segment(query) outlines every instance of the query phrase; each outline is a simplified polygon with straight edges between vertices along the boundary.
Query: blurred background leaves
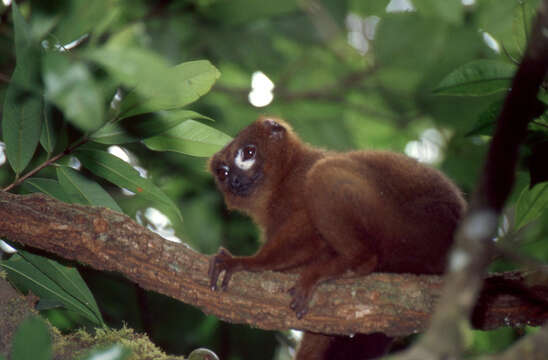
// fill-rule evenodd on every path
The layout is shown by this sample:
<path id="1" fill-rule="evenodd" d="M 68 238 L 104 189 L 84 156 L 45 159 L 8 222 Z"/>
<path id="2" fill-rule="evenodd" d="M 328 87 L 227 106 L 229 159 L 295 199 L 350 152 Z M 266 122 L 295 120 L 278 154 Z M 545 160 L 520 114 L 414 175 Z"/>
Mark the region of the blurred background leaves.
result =
<path id="1" fill-rule="evenodd" d="M 0 186 L 18 192 L 43 192 L 64 201 L 105 206 L 123 211 L 168 240 L 182 241 L 202 253 L 214 253 L 221 244 L 240 256 L 253 253 L 259 246 L 257 230 L 245 216 L 227 211 L 206 170 L 206 159 L 262 113 L 286 118 L 307 143 L 335 150 L 364 149 L 388 149 L 402 152 L 440 168 L 456 181 L 467 196 L 474 187 L 491 133 L 518 59 L 523 52 L 538 0 L 377 0 L 287 0 L 272 2 L 249 0 L 103 0 L 21 1 L 18 7 L 6 0 L 0 4 L 0 102 L 2 106 L 0 154 Z M 8 270 L 9 278 L 24 291 L 31 289 L 30 283 L 58 284 L 57 296 L 43 295 L 41 313 L 65 333 L 83 325 L 90 329 L 102 323 L 118 329 L 123 323 L 147 334 L 168 353 L 187 354 L 199 346 L 213 350 L 223 359 L 287 359 L 291 351 L 291 336 L 226 324 L 193 308 L 157 294 L 146 292 L 117 276 L 78 266 L 82 278 L 71 264 L 44 261 L 22 251 L 17 255 L 3 254 L 2 266 Z M 548 120 L 545 112 L 530 127 L 514 194 L 501 223 L 498 241 L 518 252 L 542 261 L 548 261 L 548 227 L 546 173 Z M 487 353 L 503 349 L 529 330 L 525 328 L 486 332 L 470 331 L 469 354 Z M 101 313 L 93 307 L 77 307 L 88 295 L 75 296 L 81 286 L 89 287 Z M 501 260 L 493 264 L 493 270 L 513 269 L 515 265 Z M 62 288 L 69 277 L 77 288 Z M 548 101 L 545 89 L 538 97 L 545 105 Z M 8 268 L 29 270 L 26 277 Z M 26 173 L 39 166 L 41 170 L 24 179 Z M 71 304 L 59 296 L 66 293 Z"/>

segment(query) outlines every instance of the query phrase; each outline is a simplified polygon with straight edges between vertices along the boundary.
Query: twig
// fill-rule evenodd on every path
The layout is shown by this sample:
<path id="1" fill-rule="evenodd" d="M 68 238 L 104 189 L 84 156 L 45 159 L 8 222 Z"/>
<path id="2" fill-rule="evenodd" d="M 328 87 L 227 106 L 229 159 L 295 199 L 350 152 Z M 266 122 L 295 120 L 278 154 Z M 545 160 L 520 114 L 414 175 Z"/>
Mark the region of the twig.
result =
<path id="1" fill-rule="evenodd" d="M 24 181 L 30 177 L 34 175 L 46 167 L 54 163 L 63 157 L 72 153 L 75 149 L 84 144 L 89 140 L 87 137 L 83 137 L 72 145 L 68 147 L 62 152 L 52 157 L 32 170 L 31 170 L 22 176 L 15 179 L 15 181 L 0 191 L 8 191 L 20 184 Z"/>

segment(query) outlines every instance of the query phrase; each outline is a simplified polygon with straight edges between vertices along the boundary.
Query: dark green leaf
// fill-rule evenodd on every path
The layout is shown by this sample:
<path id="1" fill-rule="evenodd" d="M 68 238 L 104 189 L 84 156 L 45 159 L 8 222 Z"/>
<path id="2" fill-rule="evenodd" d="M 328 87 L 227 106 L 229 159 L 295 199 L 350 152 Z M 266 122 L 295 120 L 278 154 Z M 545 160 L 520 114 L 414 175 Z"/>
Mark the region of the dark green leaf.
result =
<path id="1" fill-rule="evenodd" d="M 96 28 L 104 21 L 108 21 L 116 12 L 114 8 L 115 1 L 109 0 L 73 0 L 65 2 L 64 15 L 61 16 L 53 34 L 55 39 L 59 41 L 62 46 L 77 39 Z"/>
<path id="2" fill-rule="evenodd" d="M 21 256 L 21 250 L 8 260 L 0 262 L 0 266 L 7 271 L 9 280 L 16 284 L 18 288 L 24 291 L 30 291 L 41 298 L 49 299 L 59 301 L 69 310 L 75 311 L 81 314 L 91 321 L 98 325 L 102 324 L 102 320 L 90 307 L 89 303 L 85 300 L 81 300 L 69 293 L 62 287 L 65 280 L 63 277 L 51 278 L 38 267 Z M 53 262 L 51 259 L 47 261 Z"/>
<path id="3" fill-rule="evenodd" d="M 115 156 L 103 151 L 87 150 L 82 149 L 75 153 L 85 167 L 96 175 L 105 179 L 113 183 L 122 188 L 125 188 L 148 200 L 154 202 L 157 206 L 161 206 L 163 210 L 167 211 L 168 215 L 172 220 L 181 221 L 182 217 L 178 208 L 169 197 L 168 197 L 148 179 L 141 177 L 137 171 L 129 164 L 120 159 Z"/>
<path id="4" fill-rule="evenodd" d="M 168 110 L 132 116 L 115 123 L 109 123 L 91 136 L 94 141 L 105 144 L 120 144 L 137 141 L 141 139 L 151 137 L 162 133 L 178 125 L 182 122 L 189 119 L 202 119 L 211 120 L 210 118 L 189 110 Z"/>
<path id="5" fill-rule="evenodd" d="M 12 5 L 12 14 L 14 27 L 15 47 L 16 56 L 18 64 L 22 61 L 32 61 L 32 59 L 26 59 L 27 56 L 32 54 L 37 55 L 35 54 L 39 53 L 36 43 L 32 37 L 32 33 L 30 27 L 26 22 L 19 10 L 19 6 L 14 2 Z M 27 74 L 27 76 L 31 76 L 36 74 Z"/>
<path id="6" fill-rule="evenodd" d="M 48 310 L 52 309 L 63 308 L 63 304 L 59 301 L 54 299 L 40 299 L 37 304 L 36 303 L 35 309 L 39 311 Z"/>
<path id="7" fill-rule="evenodd" d="M 507 90 L 516 68 L 515 65 L 504 62 L 493 60 L 477 60 L 468 63 L 458 68 L 445 77 L 434 90 L 435 94 L 446 95 L 475 96 L 481 96 Z"/>
<path id="8" fill-rule="evenodd" d="M 48 326 L 45 321 L 38 316 L 31 316 L 24 320 L 19 326 L 14 336 L 11 354 L 11 360 L 50 360 L 52 357 L 52 344 L 51 337 Z"/>
<path id="9" fill-rule="evenodd" d="M 118 212 L 123 212 L 117 204 L 112 198 L 100 185 L 84 176 L 78 172 L 69 167 L 59 166 L 57 169 L 57 174 L 59 182 L 64 190 L 70 197 L 73 202 L 88 205 L 102 206 L 107 207 Z"/>
<path id="10" fill-rule="evenodd" d="M 465 136 L 491 135 L 495 127 L 497 119 L 503 104 L 503 100 L 499 100 L 489 105 L 489 106 L 485 111 L 480 114 L 478 119 L 474 126 L 470 131 L 465 134 Z"/>
<path id="11" fill-rule="evenodd" d="M 47 102 L 43 102 L 43 110 L 42 114 L 44 121 L 40 138 L 40 142 L 45 151 L 51 154 L 54 150 L 55 146 L 57 142 L 58 134 L 60 130 L 60 122 L 54 119 L 51 115 L 51 107 Z"/>
<path id="12" fill-rule="evenodd" d="M 81 62 L 71 62 L 67 56 L 60 53 L 48 53 L 43 62 L 43 71 L 46 99 L 56 104 L 63 112 L 68 120 L 74 125 L 84 131 L 90 131 L 98 129 L 103 122 L 104 115 L 102 94 L 99 88 L 95 83 L 87 67 Z"/>
<path id="13" fill-rule="evenodd" d="M 231 141 L 231 137 L 213 128 L 192 120 L 188 120 L 171 129 L 165 133 L 145 140 L 146 146 L 153 150 L 162 151 L 172 151 L 184 153 L 190 155 L 204 157 L 209 157 L 219 150 L 229 142 Z"/>
<path id="14" fill-rule="evenodd" d="M 548 182 L 544 182 L 536 185 L 531 189 L 525 188 L 522 192 L 517 202 L 515 210 L 515 226 L 516 230 L 530 223 L 539 217 L 548 207 Z"/>
<path id="15" fill-rule="evenodd" d="M 23 188 L 29 192 L 40 192 L 48 195 L 64 202 L 70 203 L 71 198 L 63 189 L 59 183 L 59 182 L 53 179 L 43 178 L 30 178 L 23 183 Z"/>
<path id="16" fill-rule="evenodd" d="M 526 1 L 520 1 L 519 4 L 514 11 L 514 16 L 512 26 L 513 26 L 512 31 L 516 47 L 519 51 L 523 52 L 526 46 L 527 41 L 530 28 L 534 20 L 534 17 L 537 9 Z"/>
<path id="17" fill-rule="evenodd" d="M 17 67 L 10 84 L 6 93 L 2 117 L 2 127 L 3 139 L 6 145 L 5 151 L 9 162 L 16 174 L 20 174 L 26 167 L 32 158 L 40 140 L 41 128 L 42 100 L 29 92 L 25 91 L 17 86 L 21 69 Z"/>
<path id="18" fill-rule="evenodd" d="M 5 96 L 2 118 L 2 127 L 3 139 L 6 145 L 6 154 L 9 162 L 16 174 L 20 174 L 31 160 L 39 141 L 41 130 L 41 122 L 42 100 L 38 94 L 39 82 L 39 69 L 40 53 L 38 47 L 31 37 L 29 28 L 19 11 L 17 5 L 13 3 L 12 8 L 15 36 L 16 66 Z"/>
<path id="19" fill-rule="evenodd" d="M 44 257 L 33 254 L 25 251 L 19 251 L 19 254 L 26 260 L 33 265 L 50 279 L 56 283 L 66 292 L 76 299 L 93 313 L 96 319 L 101 323 L 103 323 L 102 317 L 98 307 L 92 294 L 76 268 L 62 265 L 57 262 Z"/>
<path id="20" fill-rule="evenodd" d="M 129 359 L 131 353 L 130 349 L 120 344 L 114 344 L 106 347 L 102 347 L 95 349 L 91 350 L 88 354 L 81 358 L 81 360 L 124 360 Z"/>

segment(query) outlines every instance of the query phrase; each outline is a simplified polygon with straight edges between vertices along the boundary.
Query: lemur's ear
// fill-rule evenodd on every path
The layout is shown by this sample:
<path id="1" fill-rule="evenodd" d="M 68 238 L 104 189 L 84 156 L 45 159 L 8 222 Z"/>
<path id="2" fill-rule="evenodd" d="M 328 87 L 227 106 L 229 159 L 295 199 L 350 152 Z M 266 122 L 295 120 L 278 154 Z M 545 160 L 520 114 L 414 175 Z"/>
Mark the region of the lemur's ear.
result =
<path id="1" fill-rule="evenodd" d="M 284 126 L 278 122 L 271 118 L 264 118 L 263 122 L 268 128 L 271 135 L 272 136 L 282 136 L 285 132 L 286 130 Z"/>

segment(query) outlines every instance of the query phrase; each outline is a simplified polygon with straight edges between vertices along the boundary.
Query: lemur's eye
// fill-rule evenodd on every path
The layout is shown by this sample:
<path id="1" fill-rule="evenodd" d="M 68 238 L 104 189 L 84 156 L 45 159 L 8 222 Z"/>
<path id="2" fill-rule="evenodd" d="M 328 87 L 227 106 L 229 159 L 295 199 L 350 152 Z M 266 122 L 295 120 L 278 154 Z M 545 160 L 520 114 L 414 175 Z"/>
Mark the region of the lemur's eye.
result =
<path id="1" fill-rule="evenodd" d="M 254 158 L 256 153 L 256 147 L 253 145 L 247 145 L 243 150 L 243 161 L 246 161 Z"/>
<path id="2" fill-rule="evenodd" d="M 229 170 L 227 166 L 222 166 L 218 168 L 217 167 L 216 173 L 217 177 L 221 182 L 225 180 L 229 175 Z"/>

